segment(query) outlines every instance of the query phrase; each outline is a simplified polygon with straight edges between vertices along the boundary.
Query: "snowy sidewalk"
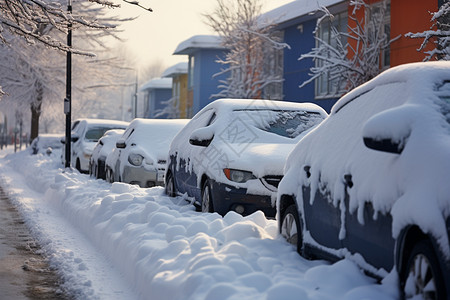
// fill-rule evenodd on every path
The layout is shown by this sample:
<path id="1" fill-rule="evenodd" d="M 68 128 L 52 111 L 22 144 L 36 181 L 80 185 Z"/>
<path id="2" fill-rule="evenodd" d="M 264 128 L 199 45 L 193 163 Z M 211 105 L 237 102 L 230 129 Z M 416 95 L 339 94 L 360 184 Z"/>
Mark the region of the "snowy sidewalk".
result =
<path id="1" fill-rule="evenodd" d="M 40 249 L 30 234 L 21 217 L 10 201 L 4 190 L 0 186 L 0 282 L 1 298 L 14 300 L 27 299 L 52 299 L 56 300 L 61 299 L 68 299 L 58 287 L 60 279 L 54 270 L 50 269 L 47 261 L 39 253 Z"/>

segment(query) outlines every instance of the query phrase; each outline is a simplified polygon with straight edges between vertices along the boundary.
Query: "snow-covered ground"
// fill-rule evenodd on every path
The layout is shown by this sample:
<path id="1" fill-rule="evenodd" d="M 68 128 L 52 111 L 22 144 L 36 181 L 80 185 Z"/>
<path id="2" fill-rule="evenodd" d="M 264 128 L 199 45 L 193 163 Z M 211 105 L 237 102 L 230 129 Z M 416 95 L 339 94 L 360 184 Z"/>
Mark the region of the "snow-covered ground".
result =
<path id="1" fill-rule="evenodd" d="M 9 148 L 0 152 L 0 184 L 9 194 L 35 236 L 41 244 L 43 253 L 49 257 L 52 265 L 58 269 L 65 281 L 64 288 L 75 294 L 77 299 L 208 299 L 212 300 L 231 299 L 285 300 L 296 299 L 397 299 L 396 278 L 389 276 L 381 285 L 363 274 L 352 262 L 345 260 L 332 264 L 322 261 L 308 261 L 299 256 L 291 246 L 279 236 L 276 220 L 266 220 L 261 212 L 246 217 L 230 212 L 223 218 L 217 214 L 204 214 L 194 211 L 194 207 L 181 198 L 168 198 L 161 187 L 145 189 L 121 183 L 111 184 L 74 171 L 62 169 L 58 151 L 50 157 L 42 155 L 30 155 L 28 150 L 12 154 Z"/>

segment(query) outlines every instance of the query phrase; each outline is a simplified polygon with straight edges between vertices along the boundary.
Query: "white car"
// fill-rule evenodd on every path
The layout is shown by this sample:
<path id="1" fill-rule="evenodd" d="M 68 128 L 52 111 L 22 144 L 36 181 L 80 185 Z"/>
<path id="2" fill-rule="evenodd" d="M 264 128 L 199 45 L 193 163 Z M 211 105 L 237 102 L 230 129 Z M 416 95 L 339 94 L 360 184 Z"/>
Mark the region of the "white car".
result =
<path id="1" fill-rule="evenodd" d="M 39 134 L 32 142 L 30 145 L 31 153 L 34 154 L 45 154 L 49 155 L 54 152 L 53 151 L 57 149 L 61 149 L 63 145 L 60 140 L 65 136 L 62 134 Z"/>
<path id="2" fill-rule="evenodd" d="M 277 186 L 283 175 L 283 166 L 288 155 L 298 141 L 310 130 L 321 122 L 328 114 L 320 107 L 310 103 L 296 103 L 284 101 L 237 99 L 220 99 L 209 104 L 199 112 L 174 139 L 170 148 L 166 182 L 166 193 L 170 196 L 183 195 L 203 212 L 215 212 L 224 215 L 231 210 L 246 216 L 260 209 L 267 217 L 274 217 Z"/>
<path id="3" fill-rule="evenodd" d="M 71 134 L 71 165 L 81 172 L 84 173 L 88 173 L 90 158 L 94 148 L 98 141 L 106 131 L 113 129 L 125 129 L 129 123 L 123 121 L 99 119 L 81 119 L 74 122 L 73 130 Z"/>
<path id="4" fill-rule="evenodd" d="M 388 281 L 396 280 L 399 284 L 401 299 L 450 299 L 450 177 L 450 62 L 428 62 L 403 65 L 387 70 L 370 81 L 346 94 L 334 105 L 328 118 L 301 140 L 288 158 L 285 169 L 285 175 L 278 188 L 277 209 L 280 233 L 305 257 L 333 260 L 348 259 L 379 279 L 389 277 Z"/>
<path id="5" fill-rule="evenodd" d="M 111 153 L 115 146 L 117 141 L 123 134 L 125 130 L 121 129 L 115 129 L 111 130 L 108 130 L 99 140 L 95 147 L 94 147 L 92 155 L 90 159 L 90 163 L 89 172 L 91 176 L 100 179 L 106 179 L 106 159 L 109 153 Z"/>
<path id="6" fill-rule="evenodd" d="M 138 185 L 144 188 L 163 185 L 167 158 L 170 144 L 174 136 L 186 125 L 189 120 L 185 119 L 134 119 L 127 128 L 121 138 L 116 142 L 116 146 L 106 159 L 106 180 L 110 182 L 118 181 Z"/>

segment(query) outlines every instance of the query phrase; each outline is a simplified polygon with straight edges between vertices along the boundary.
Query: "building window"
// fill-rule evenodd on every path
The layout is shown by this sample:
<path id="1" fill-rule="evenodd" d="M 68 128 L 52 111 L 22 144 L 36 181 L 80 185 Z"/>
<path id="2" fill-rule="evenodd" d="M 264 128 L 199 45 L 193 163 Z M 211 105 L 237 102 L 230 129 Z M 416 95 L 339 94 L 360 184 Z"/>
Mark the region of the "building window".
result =
<path id="1" fill-rule="evenodd" d="M 265 73 L 278 78 L 282 79 L 284 71 L 283 67 L 284 61 L 284 49 L 274 49 L 267 54 L 268 56 L 265 63 L 264 68 Z M 263 93 L 265 99 L 278 100 L 283 100 L 283 81 L 272 83 L 265 87 Z M 284 32 L 280 31 L 276 33 L 278 41 L 284 41 Z"/>
<path id="2" fill-rule="evenodd" d="M 334 27 L 338 32 L 347 32 L 347 28 L 348 20 L 347 12 L 343 12 L 338 14 L 335 14 L 333 20 L 326 21 L 321 24 L 317 33 L 317 38 L 321 40 L 329 45 L 333 48 L 337 49 L 337 42 L 332 31 Z M 335 97 L 335 96 L 340 94 L 345 88 L 345 83 L 340 83 L 338 79 L 330 80 L 330 74 L 324 74 L 317 79 L 315 85 L 316 90 L 315 94 L 317 98 Z M 320 60 L 316 60 L 316 67 L 321 67 L 324 62 Z M 346 37 L 341 35 L 342 42 L 345 46 L 346 42 Z M 316 38 L 316 47 L 319 47 L 319 42 Z"/>
<path id="3" fill-rule="evenodd" d="M 195 61 L 194 56 L 189 56 L 188 69 L 188 89 L 193 89 L 194 83 L 194 63 Z"/>
<path id="4" fill-rule="evenodd" d="M 373 27 L 377 28 L 380 20 L 382 22 L 382 26 L 380 26 L 382 32 L 378 33 L 381 35 L 386 35 L 387 41 L 391 40 L 390 39 L 390 2 L 386 3 L 386 7 L 387 8 L 383 9 L 383 1 L 372 5 L 370 10 L 368 11 L 367 20 L 373 25 L 369 28 L 374 31 Z M 380 55 L 380 64 L 383 69 L 386 69 L 390 67 L 390 47 L 385 48 L 387 49 L 382 49 Z M 372 34 L 369 36 L 377 36 Z"/>

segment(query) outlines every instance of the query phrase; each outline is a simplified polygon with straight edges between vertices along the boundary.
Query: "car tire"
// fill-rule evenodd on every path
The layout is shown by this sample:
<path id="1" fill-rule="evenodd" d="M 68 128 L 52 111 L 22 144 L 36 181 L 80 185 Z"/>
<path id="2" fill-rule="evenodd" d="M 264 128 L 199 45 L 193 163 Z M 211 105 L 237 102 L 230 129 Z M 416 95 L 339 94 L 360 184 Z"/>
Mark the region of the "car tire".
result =
<path id="1" fill-rule="evenodd" d="M 114 182 L 114 178 L 112 172 L 112 170 L 108 168 L 106 169 L 106 173 L 105 177 L 107 182 L 112 183 Z"/>
<path id="2" fill-rule="evenodd" d="M 175 185 L 174 180 L 172 173 L 169 172 L 167 175 L 167 177 L 165 187 L 165 191 L 167 195 L 167 196 L 171 197 L 175 197 L 176 195 Z"/>
<path id="3" fill-rule="evenodd" d="M 400 277 L 401 290 L 403 299 L 414 299 L 422 297 L 424 299 L 431 299 L 442 300 L 446 299 L 444 281 L 440 268 L 439 263 L 430 241 L 426 240 L 422 240 L 415 244 L 408 258 L 404 269 Z"/>
<path id="4" fill-rule="evenodd" d="M 81 174 L 81 166 L 80 161 L 77 157 L 76 164 L 76 168 Z"/>
<path id="5" fill-rule="evenodd" d="M 280 233 L 286 240 L 288 242 L 296 247 L 298 253 L 301 254 L 301 251 L 303 243 L 302 231 L 302 227 L 296 205 L 292 204 L 288 206 L 281 217 Z"/>
<path id="6" fill-rule="evenodd" d="M 201 212 L 214 212 L 213 204 L 213 200 L 211 192 L 211 188 L 210 185 L 209 180 L 205 180 L 204 185 L 203 183 L 201 202 Z"/>

